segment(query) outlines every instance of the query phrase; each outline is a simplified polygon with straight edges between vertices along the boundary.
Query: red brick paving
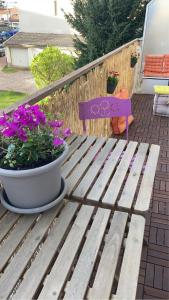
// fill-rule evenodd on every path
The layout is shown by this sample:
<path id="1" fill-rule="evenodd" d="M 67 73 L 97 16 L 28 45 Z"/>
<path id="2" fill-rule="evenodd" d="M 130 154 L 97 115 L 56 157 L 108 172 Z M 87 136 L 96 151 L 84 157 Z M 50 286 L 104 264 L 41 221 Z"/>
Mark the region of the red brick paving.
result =
<path id="1" fill-rule="evenodd" d="M 157 144 L 161 145 L 160 155 L 155 180 L 153 193 L 150 211 L 146 219 L 146 224 L 145 237 L 148 238 L 148 247 L 144 247 L 142 257 L 137 294 L 137 299 L 169 299 L 169 118 L 165 117 L 154 116 L 152 112 L 153 104 L 153 95 L 143 95 L 134 95 L 132 100 L 133 106 L 133 112 L 135 120 L 129 130 L 129 139 L 141 142 L 145 142 Z"/>

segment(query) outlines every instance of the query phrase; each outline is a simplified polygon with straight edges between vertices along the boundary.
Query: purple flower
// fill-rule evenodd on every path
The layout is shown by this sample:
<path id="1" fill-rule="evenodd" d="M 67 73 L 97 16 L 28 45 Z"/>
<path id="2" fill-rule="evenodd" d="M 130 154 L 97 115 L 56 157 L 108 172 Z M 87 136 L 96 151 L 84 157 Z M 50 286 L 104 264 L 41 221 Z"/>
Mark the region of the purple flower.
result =
<path id="1" fill-rule="evenodd" d="M 48 121 L 49 126 L 53 128 L 59 128 L 63 126 L 63 121 L 51 120 L 53 121 Z"/>
<path id="2" fill-rule="evenodd" d="M 1 116 L 0 117 L 0 126 L 5 126 L 6 125 L 9 118 L 8 115 L 4 114 Z"/>
<path id="3" fill-rule="evenodd" d="M 6 137 L 11 138 L 9 137 L 14 137 L 16 133 L 17 132 L 13 129 L 9 127 L 6 128 L 2 130 L 2 134 Z"/>
<path id="4" fill-rule="evenodd" d="M 56 137 L 53 142 L 53 145 L 56 147 L 63 145 L 64 141 L 62 138 Z"/>
<path id="5" fill-rule="evenodd" d="M 59 129 L 58 128 L 54 128 L 53 131 L 54 136 L 58 136 L 59 134 Z"/>
<path id="6" fill-rule="evenodd" d="M 32 106 L 26 105 L 22 105 L 18 107 L 18 108 L 13 114 L 12 116 L 14 121 L 19 124 L 20 127 L 28 127 L 30 131 L 31 130 L 32 130 L 39 126 L 40 124 L 43 125 L 46 123 L 46 118 L 45 114 L 41 111 L 39 106 L 37 105 Z"/>
<path id="7" fill-rule="evenodd" d="M 70 128 L 67 128 L 63 130 L 63 133 L 64 137 L 67 137 L 71 135 L 71 131 Z"/>
<path id="8" fill-rule="evenodd" d="M 21 141 L 26 142 L 28 141 L 28 137 L 26 131 L 21 128 L 21 129 L 18 130 L 18 137 Z"/>

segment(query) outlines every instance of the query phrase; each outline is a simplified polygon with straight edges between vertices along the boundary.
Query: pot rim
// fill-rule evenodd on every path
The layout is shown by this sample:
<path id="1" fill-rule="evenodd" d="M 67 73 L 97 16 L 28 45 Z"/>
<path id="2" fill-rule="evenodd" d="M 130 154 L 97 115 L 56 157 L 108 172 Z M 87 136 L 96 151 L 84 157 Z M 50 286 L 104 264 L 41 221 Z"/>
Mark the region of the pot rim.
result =
<path id="1" fill-rule="evenodd" d="M 27 176 L 31 175 L 32 176 L 43 173 L 48 172 L 48 170 L 56 165 L 59 165 L 65 156 L 67 155 L 69 147 L 68 146 L 66 142 L 64 142 L 65 147 L 63 153 L 57 158 L 53 161 L 49 163 L 39 167 L 30 169 L 22 170 L 12 170 L 0 168 L 0 176 L 13 177 L 23 176 Z"/>

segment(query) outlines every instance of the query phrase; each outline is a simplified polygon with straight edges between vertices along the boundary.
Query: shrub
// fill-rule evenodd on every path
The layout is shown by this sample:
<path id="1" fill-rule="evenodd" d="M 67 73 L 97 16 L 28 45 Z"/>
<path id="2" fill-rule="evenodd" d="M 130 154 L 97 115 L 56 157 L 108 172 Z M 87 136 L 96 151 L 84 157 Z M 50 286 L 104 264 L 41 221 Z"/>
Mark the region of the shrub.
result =
<path id="1" fill-rule="evenodd" d="M 74 58 L 71 56 L 63 53 L 57 48 L 51 47 L 47 47 L 40 53 L 36 56 L 34 58 L 31 64 L 31 71 L 34 77 L 36 84 L 38 88 L 42 88 L 61 78 L 72 71 L 74 68 Z"/>

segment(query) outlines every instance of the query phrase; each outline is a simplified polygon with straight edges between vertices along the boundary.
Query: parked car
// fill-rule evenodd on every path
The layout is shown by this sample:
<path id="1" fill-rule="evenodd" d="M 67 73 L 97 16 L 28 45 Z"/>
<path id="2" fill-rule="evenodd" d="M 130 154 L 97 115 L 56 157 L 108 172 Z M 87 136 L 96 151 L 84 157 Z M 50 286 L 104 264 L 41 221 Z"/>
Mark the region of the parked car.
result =
<path id="1" fill-rule="evenodd" d="M 5 56 L 5 49 L 3 45 L 4 44 L 0 44 L 0 57 L 3 56 Z"/>

